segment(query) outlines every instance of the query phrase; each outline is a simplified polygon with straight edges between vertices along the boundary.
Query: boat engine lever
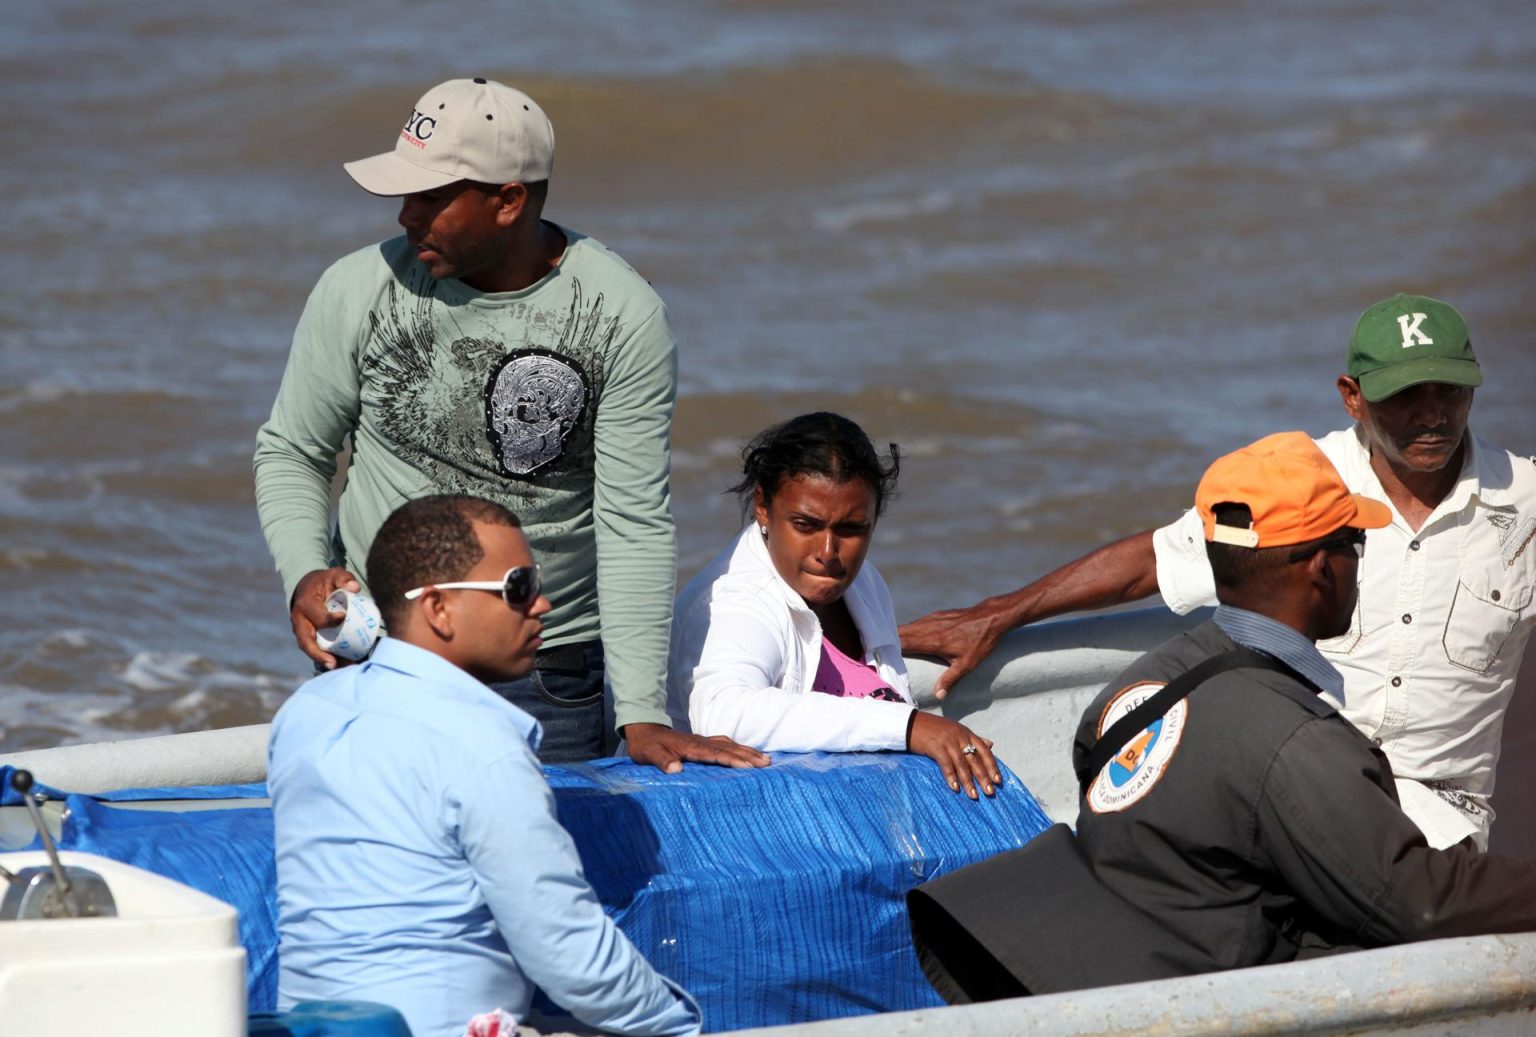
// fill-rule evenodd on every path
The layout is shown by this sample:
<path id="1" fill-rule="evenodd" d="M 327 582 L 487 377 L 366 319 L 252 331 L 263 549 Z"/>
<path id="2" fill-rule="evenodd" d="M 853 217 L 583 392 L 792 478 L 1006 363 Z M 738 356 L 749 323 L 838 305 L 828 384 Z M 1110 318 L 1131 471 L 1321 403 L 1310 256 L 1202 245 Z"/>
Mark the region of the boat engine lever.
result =
<path id="1" fill-rule="evenodd" d="M 95 872 L 82 867 L 63 865 L 38 805 L 42 793 L 33 793 L 34 778 L 28 770 L 18 769 L 11 774 L 11 786 L 21 797 L 37 830 L 49 863 L 49 867 L 30 867 L 14 873 L 0 865 L 7 887 L 0 904 L 0 922 L 9 920 L 96 917 L 115 917 L 117 913 L 114 899 L 105 881 Z"/>
<path id="2" fill-rule="evenodd" d="M 55 846 L 42 816 L 37 802 L 32 793 L 34 778 L 30 771 L 23 769 L 16 769 L 11 776 L 11 786 L 21 796 L 26 807 L 37 830 L 44 849 L 48 857 L 58 886 L 62 894 L 67 897 L 70 891 L 70 885 L 61 863 Z"/>

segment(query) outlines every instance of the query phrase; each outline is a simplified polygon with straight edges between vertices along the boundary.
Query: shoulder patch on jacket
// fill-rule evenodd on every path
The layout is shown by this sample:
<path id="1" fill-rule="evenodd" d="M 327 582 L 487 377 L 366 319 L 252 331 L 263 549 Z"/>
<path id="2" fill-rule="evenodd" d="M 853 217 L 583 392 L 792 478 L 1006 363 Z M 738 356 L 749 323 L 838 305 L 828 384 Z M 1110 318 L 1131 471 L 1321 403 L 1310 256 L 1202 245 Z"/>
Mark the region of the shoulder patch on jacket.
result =
<path id="1" fill-rule="evenodd" d="M 1090 783 L 1086 796 L 1088 807 L 1096 813 L 1118 812 L 1131 806 L 1145 796 L 1163 776 L 1177 749 L 1187 723 L 1189 702 L 1187 697 L 1177 702 L 1160 718 L 1130 740 Z M 1096 734 L 1101 737 L 1114 723 L 1164 687 L 1166 682 L 1138 682 L 1123 689 L 1111 698 L 1101 714 Z"/>

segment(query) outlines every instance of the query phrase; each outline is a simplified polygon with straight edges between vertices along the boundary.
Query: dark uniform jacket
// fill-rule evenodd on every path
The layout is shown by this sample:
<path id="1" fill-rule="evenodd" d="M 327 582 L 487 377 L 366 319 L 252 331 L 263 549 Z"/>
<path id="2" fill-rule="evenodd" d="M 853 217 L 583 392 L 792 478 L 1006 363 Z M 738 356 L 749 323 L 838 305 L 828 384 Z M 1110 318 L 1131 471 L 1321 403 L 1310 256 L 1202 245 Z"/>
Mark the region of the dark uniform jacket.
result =
<path id="1" fill-rule="evenodd" d="M 1482 855 L 1467 845 L 1434 851 L 1398 807 L 1390 766 L 1382 753 L 1301 680 L 1272 670 L 1244 669 L 1222 673 L 1195 689 L 1092 778 L 1082 799 L 1077 839 L 1060 826 L 1018 851 L 952 874 L 915 892 L 911 902 L 920 958 L 939 991 L 954 1001 L 1081 988 L 1292 960 L 1313 951 L 1377 946 L 1438 937 L 1536 929 L 1536 865 Z M 1108 725 L 1166 682 L 1235 643 L 1210 621 L 1144 655 L 1098 696 L 1085 712 L 1072 748 L 1077 765 Z"/>

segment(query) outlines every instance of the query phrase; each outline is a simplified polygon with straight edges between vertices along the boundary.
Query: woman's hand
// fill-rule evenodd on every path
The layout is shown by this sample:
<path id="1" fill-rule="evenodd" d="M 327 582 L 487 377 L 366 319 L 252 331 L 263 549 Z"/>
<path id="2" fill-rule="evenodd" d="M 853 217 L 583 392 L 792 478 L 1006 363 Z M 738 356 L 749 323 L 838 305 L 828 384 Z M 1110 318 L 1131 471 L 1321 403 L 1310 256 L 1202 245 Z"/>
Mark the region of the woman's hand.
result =
<path id="1" fill-rule="evenodd" d="M 911 725 L 908 737 L 908 751 L 931 757 L 938 765 L 952 791 L 961 791 L 962 784 L 967 795 L 974 800 L 978 798 L 977 785 L 989 796 L 995 795 L 996 786 L 1002 781 L 999 767 L 991 751 L 992 741 L 976 734 L 964 725 L 946 718 L 917 711 Z"/>

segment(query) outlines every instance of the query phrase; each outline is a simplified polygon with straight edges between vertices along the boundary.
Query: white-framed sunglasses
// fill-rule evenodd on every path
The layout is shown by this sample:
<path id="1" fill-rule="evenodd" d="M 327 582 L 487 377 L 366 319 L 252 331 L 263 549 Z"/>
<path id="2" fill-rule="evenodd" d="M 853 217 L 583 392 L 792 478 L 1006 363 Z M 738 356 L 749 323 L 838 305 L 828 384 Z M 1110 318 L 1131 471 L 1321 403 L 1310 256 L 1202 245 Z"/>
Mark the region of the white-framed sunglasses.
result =
<path id="1" fill-rule="evenodd" d="M 463 581 L 432 584 L 412 589 L 404 594 L 405 600 L 415 600 L 429 590 L 467 589 L 499 592 L 505 602 L 513 609 L 525 610 L 532 606 L 542 592 L 542 581 L 540 567 L 536 564 L 529 566 L 519 566 L 508 570 L 501 581 Z"/>

